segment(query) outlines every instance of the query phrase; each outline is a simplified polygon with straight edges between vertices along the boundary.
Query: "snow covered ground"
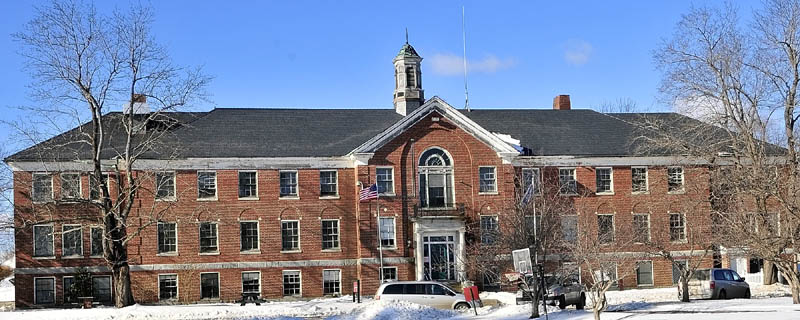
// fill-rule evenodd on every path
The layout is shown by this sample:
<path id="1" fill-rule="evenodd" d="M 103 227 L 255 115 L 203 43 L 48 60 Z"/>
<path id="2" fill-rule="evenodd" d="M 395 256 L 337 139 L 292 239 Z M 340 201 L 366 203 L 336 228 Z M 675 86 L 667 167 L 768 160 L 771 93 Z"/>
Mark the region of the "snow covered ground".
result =
<path id="1" fill-rule="evenodd" d="M 259 306 L 252 305 L 242 306 L 224 303 L 169 306 L 151 306 L 137 305 L 121 309 L 104 307 L 86 310 L 68 309 L 27 310 L 0 314 L 3 320 L 30 319 L 166 319 L 282 319 L 315 318 L 336 320 L 399 319 L 450 319 L 454 320 L 477 319 L 527 319 L 530 313 L 530 305 L 515 306 L 515 295 L 511 293 L 485 293 L 481 295 L 485 301 L 496 300 L 498 305 L 480 308 L 476 317 L 472 311 L 461 313 L 449 310 L 440 310 L 404 302 L 392 302 L 364 299 L 362 304 L 352 303 L 351 297 L 316 299 L 308 301 L 287 301 L 266 303 Z M 791 298 L 786 296 L 789 289 L 781 285 L 753 287 L 753 299 L 748 300 L 740 299 L 717 301 L 693 301 L 689 303 L 678 303 L 676 288 L 630 290 L 609 292 L 609 311 L 602 313 L 602 319 L 700 319 L 705 320 L 722 319 L 727 320 L 750 319 L 800 319 L 800 306 L 791 305 Z M 590 310 L 583 311 L 572 308 L 560 310 L 556 307 L 548 307 L 548 318 L 557 320 L 568 319 L 593 319 Z"/>

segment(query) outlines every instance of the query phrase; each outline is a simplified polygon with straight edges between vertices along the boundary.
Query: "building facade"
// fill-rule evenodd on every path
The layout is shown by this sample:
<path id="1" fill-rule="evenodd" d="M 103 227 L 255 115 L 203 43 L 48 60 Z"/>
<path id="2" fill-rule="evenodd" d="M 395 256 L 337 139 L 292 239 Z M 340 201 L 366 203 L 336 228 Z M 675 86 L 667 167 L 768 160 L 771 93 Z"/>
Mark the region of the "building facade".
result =
<path id="1" fill-rule="evenodd" d="M 454 283 L 471 281 L 488 286 L 484 276 L 466 271 L 467 247 L 481 241 L 478 233 L 502 231 L 504 216 L 517 200 L 526 178 L 536 185 L 550 175 L 574 193 L 564 192 L 586 210 L 564 218 L 563 227 L 587 235 L 589 230 L 577 230 L 578 220 L 611 222 L 611 247 L 615 238 L 634 234 L 669 238 L 671 251 L 689 253 L 694 245 L 686 241 L 686 225 L 710 226 L 708 208 L 696 208 L 697 199 L 708 198 L 707 168 L 675 155 L 639 156 L 631 142 L 636 130 L 632 114 L 609 115 L 587 110 L 572 110 L 568 96 L 555 97 L 552 110 L 458 110 L 436 96 L 426 101 L 422 87 L 421 58 L 408 42 L 393 60 L 395 77 L 394 109 L 217 109 L 207 112 L 173 114 L 181 124 L 168 135 L 177 152 L 168 157 L 153 156 L 138 160 L 137 175 L 151 177 L 151 182 L 139 192 L 130 229 L 140 233 L 128 243 L 134 296 L 139 303 L 185 303 L 238 300 L 245 293 L 256 293 L 268 299 L 352 294 L 355 280 L 360 280 L 364 295 L 375 291 L 381 280 L 432 280 Z M 103 254 L 103 230 L 91 205 L 84 202 L 97 197 L 91 162 L 79 152 L 60 152 L 44 143 L 19 152 L 5 160 L 14 169 L 16 241 L 16 305 L 20 308 L 56 306 L 76 302 L 67 289 L 83 267 L 93 275 L 95 301 L 110 302 L 113 286 Z M 676 282 L 670 261 L 654 259 L 639 262 L 635 278 L 621 286 L 671 286 Z M 360 202 L 360 190 L 376 185 L 379 198 Z M 615 250 L 641 252 L 648 249 L 635 243 Z M 120 186 L 115 176 L 108 174 L 110 193 Z M 589 192 L 577 198 L 578 189 Z"/>

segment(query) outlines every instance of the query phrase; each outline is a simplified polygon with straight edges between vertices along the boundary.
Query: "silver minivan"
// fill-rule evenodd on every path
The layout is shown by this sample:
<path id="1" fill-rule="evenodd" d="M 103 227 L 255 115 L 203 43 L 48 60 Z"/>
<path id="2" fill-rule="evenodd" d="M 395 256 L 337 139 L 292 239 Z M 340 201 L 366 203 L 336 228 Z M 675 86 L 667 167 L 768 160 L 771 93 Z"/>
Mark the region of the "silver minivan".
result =
<path id="1" fill-rule="evenodd" d="M 749 299 L 751 295 L 749 284 L 745 282 L 745 278 L 739 276 L 737 272 L 731 269 L 714 268 L 710 269 L 698 269 L 688 283 L 689 291 L 689 295 L 691 299 L 718 299 L 741 298 Z M 679 299 L 683 293 L 682 287 L 679 291 Z"/>
<path id="2" fill-rule="evenodd" d="M 401 300 L 443 309 L 467 310 L 471 306 L 467 303 L 463 294 L 456 293 L 453 289 L 441 283 L 430 281 L 396 281 L 382 284 L 377 290 L 375 296 L 375 300 L 389 301 L 396 300 Z"/>

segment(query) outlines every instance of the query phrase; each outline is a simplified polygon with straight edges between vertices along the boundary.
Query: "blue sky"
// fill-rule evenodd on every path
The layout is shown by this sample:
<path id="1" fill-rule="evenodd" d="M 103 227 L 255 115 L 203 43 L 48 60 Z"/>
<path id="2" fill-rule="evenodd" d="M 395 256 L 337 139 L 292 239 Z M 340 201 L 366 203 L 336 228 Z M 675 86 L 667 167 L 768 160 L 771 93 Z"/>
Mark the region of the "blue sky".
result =
<path id="1" fill-rule="evenodd" d="M 404 42 L 404 28 L 408 27 L 411 43 L 423 57 L 423 85 L 428 97 L 438 95 L 457 107 L 463 107 L 463 76 L 461 72 L 461 5 L 466 6 L 468 59 L 472 68 L 469 78 L 471 106 L 475 108 L 550 108 L 555 94 L 571 94 L 574 108 L 591 108 L 605 102 L 628 97 L 649 110 L 670 110 L 658 100 L 659 75 L 652 64 L 652 52 L 663 38 L 670 36 L 681 14 L 687 12 L 692 4 L 703 5 L 703 1 L 590 1 L 582 2 L 408 1 L 401 3 L 382 1 L 271 1 L 245 2 L 153 1 L 156 14 L 153 32 L 158 40 L 167 46 L 174 61 L 183 65 L 203 65 L 208 74 L 215 77 L 209 88 L 212 104 L 195 106 L 202 111 L 217 107 L 372 108 L 391 108 L 393 83 L 391 60 Z M 33 1 L 1 1 L 0 10 L 5 15 L 0 24 L 0 119 L 14 118 L 16 106 L 36 104 L 28 98 L 30 78 L 22 69 L 22 58 L 16 53 L 19 47 L 9 36 L 33 16 Z M 126 7 L 126 1 L 98 3 L 98 10 L 108 12 L 115 6 Z M 758 3 L 738 2 L 740 8 L 747 10 Z M 0 128 L 0 138 L 7 136 L 8 128 Z"/>

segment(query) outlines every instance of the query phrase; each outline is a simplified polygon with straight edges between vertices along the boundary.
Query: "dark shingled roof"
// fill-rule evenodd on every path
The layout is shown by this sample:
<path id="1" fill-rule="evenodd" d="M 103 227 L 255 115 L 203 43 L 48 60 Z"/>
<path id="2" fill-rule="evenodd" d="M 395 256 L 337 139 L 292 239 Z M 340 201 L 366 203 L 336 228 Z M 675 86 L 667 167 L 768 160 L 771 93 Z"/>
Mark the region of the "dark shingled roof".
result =
<path id="1" fill-rule="evenodd" d="M 168 113 L 169 117 L 181 124 L 172 127 L 163 138 L 165 142 L 159 149 L 145 154 L 142 158 L 192 158 L 305 157 L 344 156 L 403 118 L 392 109 L 272 109 L 218 108 L 208 112 L 186 113 Z M 659 117 L 675 122 L 698 122 L 693 119 L 674 113 L 632 113 L 604 114 L 590 110 L 512 109 L 486 109 L 461 112 L 490 132 L 506 134 L 519 140 L 527 155 L 554 156 L 630 156 L 638 153 L 634 138 L 642 134 L 642 128 L 635 124 L 642 116 Z M 7 161 L 73 160 L 90 158 L 89 144 L 64 144 L 72 137 L 78 136 L 79 130 L 86 130 L 88 126 L 84 125 L 10 156 Z M 116 124 L 109 124 L 112 135 L 103 154 L 104 159 L 113 157 L 122 145 L 124 133 Z M 121 113 L 112 113 L 105 116 L 117 120 Z"/>

